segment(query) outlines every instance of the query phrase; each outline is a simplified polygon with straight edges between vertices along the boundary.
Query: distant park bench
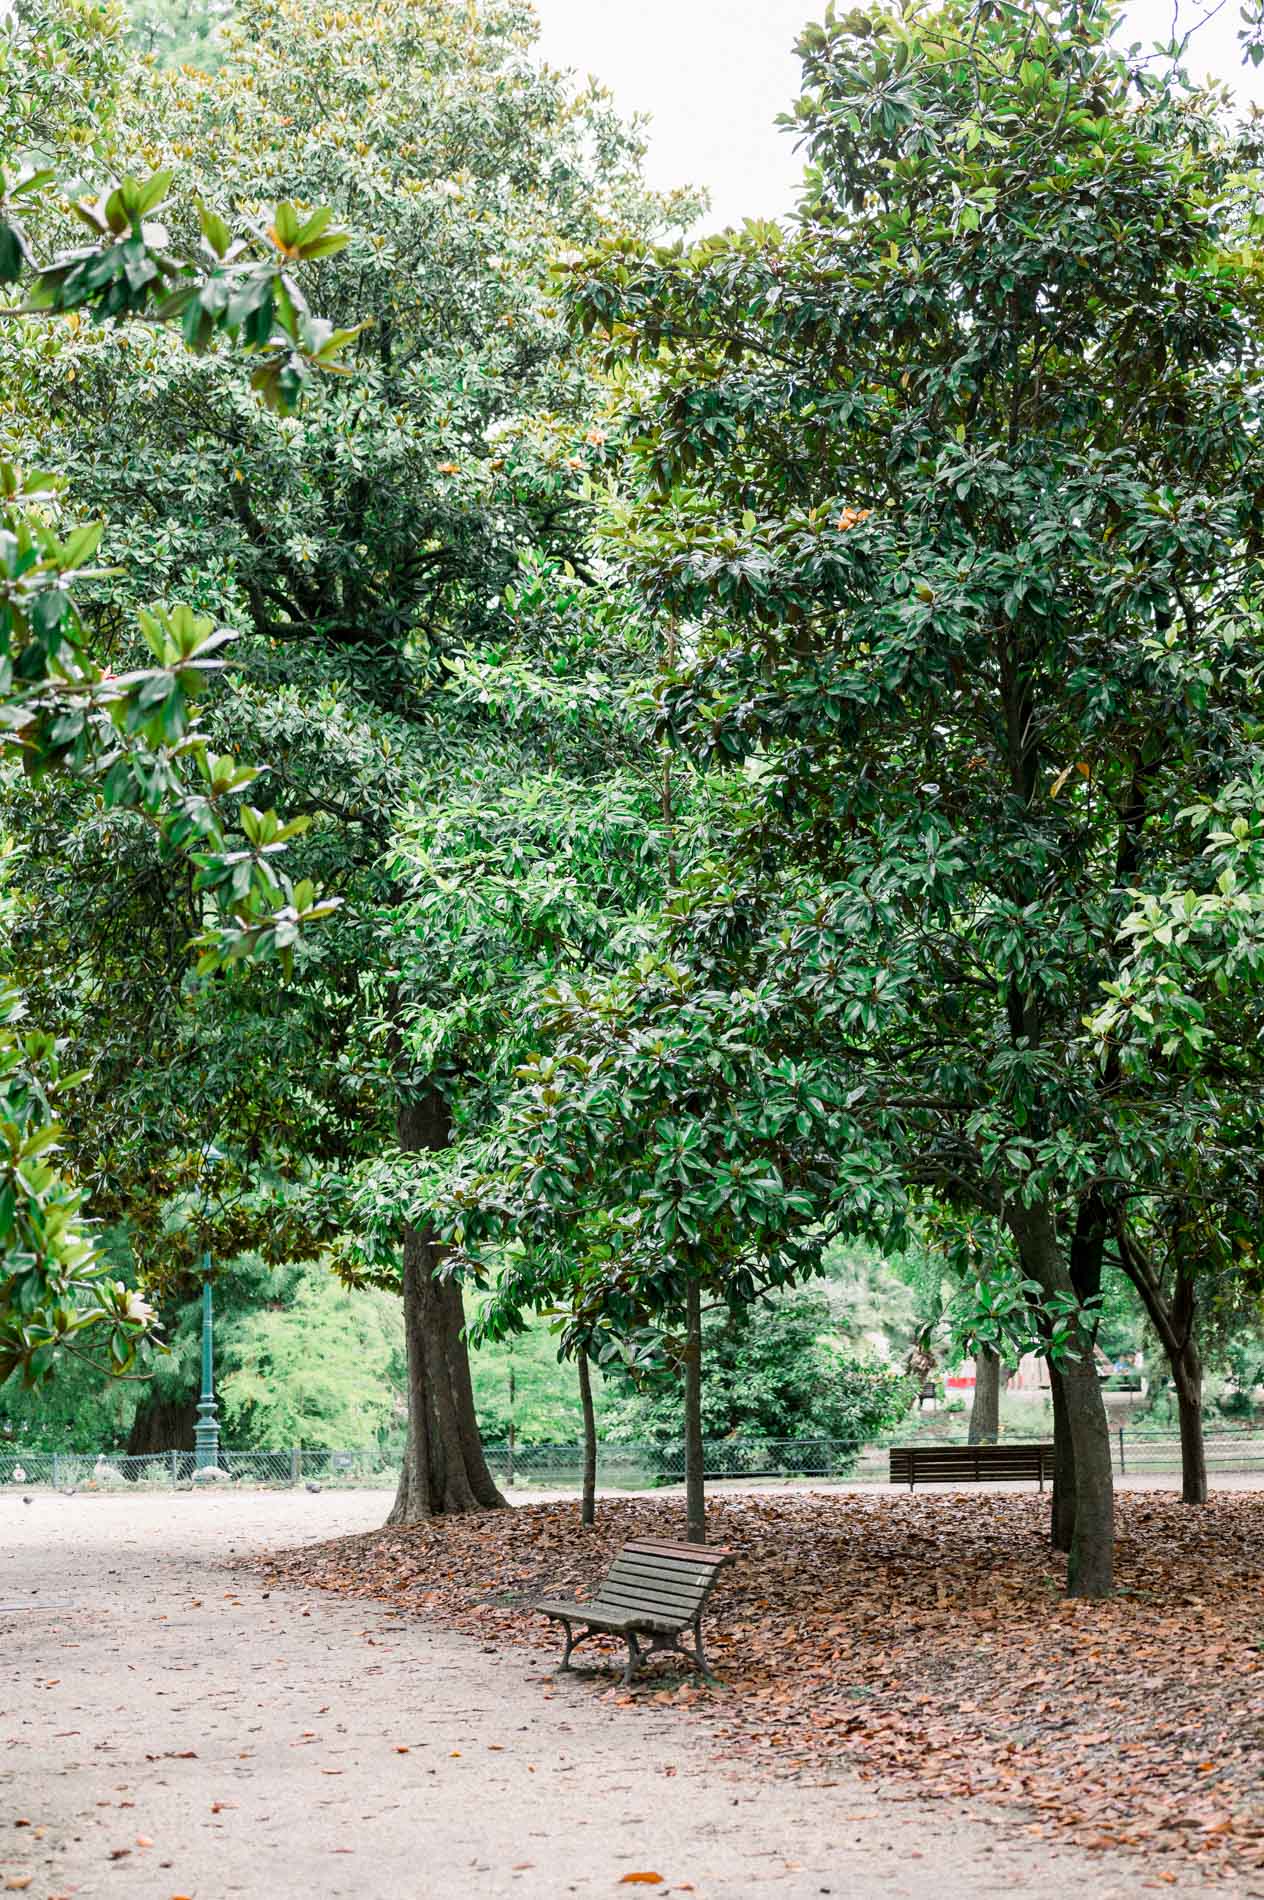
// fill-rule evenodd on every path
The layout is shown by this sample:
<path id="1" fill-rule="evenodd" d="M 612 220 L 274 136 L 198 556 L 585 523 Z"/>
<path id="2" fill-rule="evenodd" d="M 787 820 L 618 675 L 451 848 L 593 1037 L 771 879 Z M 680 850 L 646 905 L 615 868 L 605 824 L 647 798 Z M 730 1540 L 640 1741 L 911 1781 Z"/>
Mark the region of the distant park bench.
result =
<path id="1" fill-rule="evenodd" d="M 889 1482 L 909 1486 L 936 1484 L 1038 1481 L 1042 1491 L 1046 1475 L 1052 1478 L 1054 1453 L 1052 1444 L 1011 1444 L 951 1445 L 929 1444 L 890 1448 Z"/>
<path id="2" fill-rule="evenodd" d="M 723 1567 L 733 1561 L 733 1552 L 700 1545 L 645 1539 L 624 1545 L 592 1599 L 584 1602 L 548 1597 L 529 1606 L 564 1625 L 567 1643 L 560 1667 L 569 1669 L 571 1652 L 593 1632 L 622 1635 L 628 1644 L 628 1658 L 622 1680 L 627 1685 L 644 1654 L 662 1650 L 674 1650 L 705 1674 L 709 1672 L 701 1636 L 701 1614 Z M 693 1650 L 683 1647 L 678 1639 L 687 1628 L 693 1631 Z M 648 1651 L 643 1651 L 638 1640 L 643 1635 L 651 1638 Z M 571 1626 L 583 1626 L 577 1636 Z"/>

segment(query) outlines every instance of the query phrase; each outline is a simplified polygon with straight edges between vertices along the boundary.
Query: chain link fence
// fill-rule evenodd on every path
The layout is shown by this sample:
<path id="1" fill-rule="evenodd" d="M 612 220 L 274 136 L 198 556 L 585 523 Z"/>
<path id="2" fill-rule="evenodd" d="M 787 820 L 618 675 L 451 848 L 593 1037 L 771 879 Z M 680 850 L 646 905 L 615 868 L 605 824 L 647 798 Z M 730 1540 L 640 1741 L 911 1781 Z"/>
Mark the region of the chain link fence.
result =
<path id="1" fill-rule="evenodd" d="M 399 1476 L 399 1454 L 375 1450 L 220 1450 L 216 1478 L 200 1479 L 194 1452 L 175 1451 L 145 1455 L 28 1451 L 0 1452 L 0 1489 L 54 1487 L 66 1493 L 189 1488 L 202 1482 L 285 1488 L 306 1484 L 329 1488 L 393 1488 Z M 712 1480 L 856 1479 L 878 1483 L 887 1481 L 887 1447 L 828 1439 L 733 1438 L 704 1444 L 704 1472 Z M 544 1490 L 575 1488 L 582 1482 L 583 1448 L 576 1444 L 520 1444 L 494 1441 L 484 1447 L 492 1474 L 504 1486 Z M 602 1489 L 637 1491 L 684 1481 L 684 1449 L 680 1442 L 599 1445 L 597 1479 Z M 1176 1475 L 1182 1466 L 1178 1433 L 1119 1426 L 1110 1432 L 1115 1470 L 1123 1475 Z M 1209 1474 L 1264 1472 L 1264 1434 L 1249 1428 L 1208 1429 L 1204 1446 Z"/>
<path id="2" fill-rule="evenodd" d="M 1121 1426 L 1111 1431 L 1114 1468 L 1121 1474 L 1139 1476 L 1179 1473 L 1181 1468 L 1181 1442 L 1178 1432 L 1148 1430 L 1142 1427 L 1125 1428 Z M 1209 1476 L 1218 1472 L 1241 1474 L 1264 1471 L 1264 1436 L 1249 1428 L 1222 1427 L 1205 1430 L 1204 1451 Z"/>
<path id="3" fill-rule="evenodd" d="M 704 1471 L 712 1479 L 742 1479 L 847 1476 L 853 1471 L 861 1448 L 855 1441 L 755 1439 L 714 1440 L 704 1444 Z M 635 1490 L 684 1482 L 684 1448 L 682 1442 L 602 1443 L 598 1446 L 597 1483 L 605 1489 Z M 503 1483 L 546 1489 L 578 1486 L 582 1481 L 583 1451 L 579 1445 L 529 1445 L 498 1443 L 484 1447 L 493 1475 Z"/>
<path id="4" fill-rule="evenodd" d="M 243 1484 L 259 1487 L 292 1487 L 306 1482 L 342 1488 L 391 1487 L 398 1481 L 399 1459 L 374 1449 L 353 1451 L 297 1449 L 282 1450 L 220 1450 L 214 1476 L 199 1477 L 197 1457 L 191 1450 L 146 1454 L 19 1451 L 0 1454 L 0 1487 L 36 1488 L 50 1486 L 66 1492 L 192 1487 L 197 1482 Z"/>

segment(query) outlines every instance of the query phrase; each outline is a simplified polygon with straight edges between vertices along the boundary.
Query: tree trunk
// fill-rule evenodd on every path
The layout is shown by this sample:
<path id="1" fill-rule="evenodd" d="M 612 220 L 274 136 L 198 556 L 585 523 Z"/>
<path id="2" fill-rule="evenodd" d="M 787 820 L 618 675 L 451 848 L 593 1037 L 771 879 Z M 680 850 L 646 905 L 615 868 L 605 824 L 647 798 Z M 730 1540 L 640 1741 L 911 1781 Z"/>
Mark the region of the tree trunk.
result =
<path id="1" fill-rule="evenodd" d="M 577 1360 L 577 1369 L 583 1421 L 583 1463 L 581 1521 L 586 1527 L 595 1524 L 595 1497 L 597 1458 L 596 1425 L 589 1364 L 586 1352 L 581 1347 Z"/>
<path id="2" fill-rule="evenodd" d="M 1182 1502 L 1205 1505 L 1208 1494 L 1202 1407 L 1202 1362 L 1195 1336 L 1197 1309 L 1197 1286 L 1190 1262 L 1178 1256 L 1175 1269 L 1176 1279 L 1170 1299 L 1166 1296 L 1160 1273 L 1134 1234 L 1121 1223 L 1119 1231 L 1120 1253 L 1125 1272 L 1139 1294 L 1165 1352 L 1176 1392 L 1182 1457 Z M 1171 1243 L 1173 1249 L 1179 1244 L 1175 1234 Z"/>
<path id="3" fill-rule="evenodd" d="M 427 1230 L 408 1226 L 403 1238 L 403 1301 L 408 1373 L 408 1434 L 398 1490 L 387 1523 L 398 1524 L 506 1505 L 487 1468 L 475 1415 L 467 1345 L 463 1336 L 464 1310 L 459 1284 L 438 1278 L 443 1252 Z M 397 1117 L 399 1144 L 402 1152 L 420 1152 L 446 1146 L 448 1131 L 444 1104 L 435 1095 L 402 1105 Z"/>
<path id="4" fill-rule="evenodd" d="M 701 1294 L 696 1281 L 691 1280 L 688 1288 L 684 1380 L 684 1440 L 687 1526 L 687 1541 L 703 1544 L 706 1540 L 705 1513 L 704 1465 L 701 1407 L 702 1380 Z"/>
<path id="5" fill-rule="evenodd" d="M 1188 1338 L 1181 1353 L 1171 1360 L 1178 1406 L 1182 1464 L 1182 1502 L 1204 1506 L 1208 1500 L 1207 1471 L 1203 1427 L 1201 1358 L 1195 1342 Z"/>
<path id="6" fill-rule="evenodd" d="M 1053 1412 L 1054 1452 L 1054 1471 L 1051 1501 L 1051 1541 L 1054 1549 L 1066 1553 L 1071 1549 L 1075 1520 L 1075 1499 L 1076 1495 L 1074 1451 L 1061 1374 L 1051 1358 L 1048 1362 Z"/>
<path id="7" fill-rule="evenodd" d="M 1109 1596 L 1113 1591 L 1114 1519 L 1113 1469 L 1105 1404 L 1091 1351 L 1085 1347 L 1075 1359 L 1067 1357 L 1062 1366 L 1069 1432 L 1075 1458 L 1075 1522 L 1068 1559 L 1068 1596 L 1093 1598 Z"/>
<path id="8" fill-rule="evenodd" d="M 975 1354 L 976 1381 L 968 1432 L 968 1444 L 997 1444 L 999 1436 L 999 1407 L 1002 1369 L 1000 1356 L 996 1349 L 987 1345 L 978 1345 Z"/>
<path id="9" fill-rule="evenodd" d="M 197 1398 L 193 1395 L 179 1399 L 166 1399 L 148 1395 L 143 1399 L 134 1416 L 125 1448 L 127 1455 L 149 1455 L 172 1451 L 192 1451 L 194 1447 L 194 1429 L 197 1419 Z"/>
<path id="10" fill-rule="evenodd" d="M 1059 1365 L 1069 1444 L 1074 1461 L 1074 1521 L 1070 1541 L 1067 1588 L 1069 1596 L 1096 1598 L 1110 1595 L 1113 1587 L 1114 1514 L 1113 1503 L 1113 1475 L 1108 1423 L 1088 1330 L 1082 1323 Z M 1016 1201 L 1008 1206 L 1005 1215 L 1020 1249 L 1024 1266 L 1041 1287 L 1045 1298 L 1075 1293 L 1070 1272 L 1062 1253 L 1048 1206 L 1042 1202 L 1026 1208 Z"/>

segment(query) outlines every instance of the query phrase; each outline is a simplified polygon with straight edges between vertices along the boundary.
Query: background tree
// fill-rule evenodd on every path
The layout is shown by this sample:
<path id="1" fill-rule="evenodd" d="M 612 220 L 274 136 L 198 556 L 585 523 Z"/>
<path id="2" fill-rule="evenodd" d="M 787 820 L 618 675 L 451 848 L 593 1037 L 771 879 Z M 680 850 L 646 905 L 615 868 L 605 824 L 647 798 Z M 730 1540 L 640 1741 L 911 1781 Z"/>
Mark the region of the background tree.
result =
<path id="1" fill-rule="evenodd" d="M 233 16 L 234 0 L 128 0 L 128 43 L 166 67 L 193 66 L 203 71 L 213 71 L 221 59 L 220 30 Z"/>
<path id="2" fill-rule="evenodd" d="M 152 1194 L 153 1178 L 179 1194 L 182 1155 L 214 1151 L 232 1188 L 209 1230 L 221 1254 L 288 1244 L 310 1254 L 346 1219 L 349 1185 L 373 1157 L 445 1146 L 487 1095 L 437 959 L 448 946 L 413 889 L 407 860 L 420 811 L 521 803 L 524 778 L 556 772 L 555 810 L 621 765 L 628 747 L 604 680 L 635 664 L 635 640 L 603 664 L 609 588 L 591 569 L 582 479 L 604 456 L 598 393 L 569 344 L 546 269 L 558 251 L 665 215 L 637 183 L 638 149 L 597 95 L 579 97 L 532 62 L 531 21 L 519 6 L 383 5 L 338 24 L 306 1 L 241 10 L 216 73 L 139 74 L 110 131 L 117 149 L 160 152 L 198 179 L 207 204 L 259 203 L 277 186 L 305 205 L 323 193 L 362 216 L 361 236 L 320 269 L 322 307 L 368 318 L 340 393 L 298 428 L 259 418 L 213 355 L 193 365 L 148 330 L 30 345 L 29 376 L 44 391 L 40 426 L 88 494 L 132 523 L 126 574 L 100 583 L 94 608 L 101 639 L 123 644 L 132 591 L 182 580 L 241 637 L 207 720 L 223 746 L 263 741 L 290 808 L 308 822 L 300 861 L 346 901 L 339 920 L 277 993 L 240 986 L 188 1003 L 162 957 L 136 972 L 129 1007 L 145 1008 L 145 986 L 181 1039 L 182 1066 L 148 1078 L 148 1114 L 138 1122 L 119 1060 L 120 1206 Z M 404 1516 L 498 1501 L 478 1448 L 459 1290 L 438 1277 L 439 1252 L 395 1198 L 394 1274 L 403 1248 L 406 1321 L 413 1344 L 413 1429 L 398 1508 Z M 134 928 L 150 900 L 144 842 L 116 835 L 115 887 Z M 523 556 L 549 574 L 573 557 L 575 588 L 594 605 L 555 611 L 530 583 L 515 593 Z M 83 987 L 98 994 L 111 957 L 103 930 L 71 921 L 63 893 L 45 895 L 98 958 Z M 270 1213 L 275 1179 L 286 1181 L 288 1227 Z M 15 406 L 10 425 L 19 436 L 34 418 Z M 452 1008 L 452 1043 L 433 1027 Z"/>

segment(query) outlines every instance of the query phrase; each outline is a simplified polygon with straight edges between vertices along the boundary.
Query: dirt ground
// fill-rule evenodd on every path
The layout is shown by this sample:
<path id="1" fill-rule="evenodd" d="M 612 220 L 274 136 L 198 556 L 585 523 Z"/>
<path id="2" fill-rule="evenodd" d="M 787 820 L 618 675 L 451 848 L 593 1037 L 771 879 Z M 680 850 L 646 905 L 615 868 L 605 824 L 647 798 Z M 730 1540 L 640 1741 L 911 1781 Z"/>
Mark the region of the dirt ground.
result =
<path id="1" fill-rule="evenodd" d="M 0 1498 L 0 1892 L 129 1900 L 352 1900 L 484 1900 L 667 1891 L 723 1900 L 769 1891 L 791 1900 L 981 1900 L 1015 1891 L 1034 1900 L 1128 1900 L 1149 1884 L 1143 1864 L 1028 1839 L 983 1811 L 828 1772 L 819 1783 L 760 1778 L 748 1763 L 728 1762 L 707 1727 L 669 1708 L 610 1708 L 572 1678 L 551 1676 L 553 1649 L 508 1651 L 322 1592 L 279 1592 L 226 1565 L 232 1556 L 373 1529 L 389 1502 L 382 1493 L 244 1493 Z M 1181 1882 L 1187 1900 L 1208 1890 Z"/>

